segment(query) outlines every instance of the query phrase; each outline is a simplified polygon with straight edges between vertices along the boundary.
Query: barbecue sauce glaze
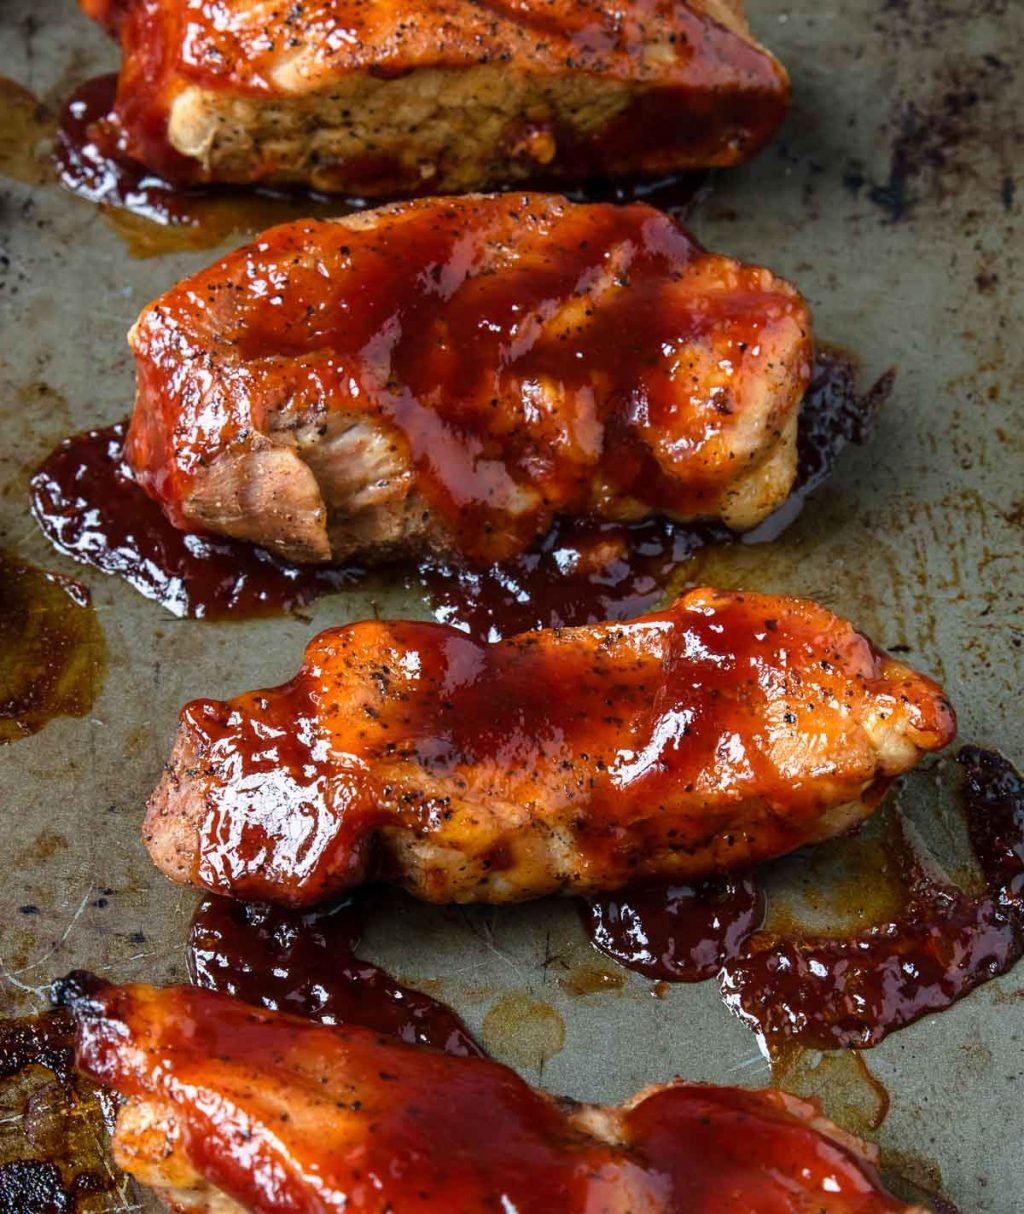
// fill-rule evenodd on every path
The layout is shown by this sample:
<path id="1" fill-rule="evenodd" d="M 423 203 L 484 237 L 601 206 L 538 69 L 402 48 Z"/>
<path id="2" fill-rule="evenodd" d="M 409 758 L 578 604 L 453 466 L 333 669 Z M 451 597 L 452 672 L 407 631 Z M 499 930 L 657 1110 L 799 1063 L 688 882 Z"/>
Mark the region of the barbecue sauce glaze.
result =
<path id="1" fill-rule="evenodd" d="M 177 615 L 208 618 L 239 618 L 285 612 L 321 594 L 360 584 L 365 575 L 359 567 L 300 567 L 287 564 L 250 545 L 179 531 L 134 480 L 123 461 L 124 423 L 68 438 L 47 458 L 32 481 L 33 509 L 41 528 L 55 546 L 79 560 L 118 575 Z M 691 556 L 706 544 L 730 543 L 740 539 L 722 526 L 676 524 L 658 518 L 630 526 L 590 521 L 557 521 L 549 534 L 522 556 L 475 572 L 442 562 L 404 569 L 406 579 L 425 583 L 437 619 L 492 641 L 531 628 L 565 626 L 629 618 L 653 609 Z M 855 357 L 834 347 L 821 347 L 801 414 L 798 484 L 786 506 L 743 542 L 769 536 L 797 514 L 805 496 L 824 481 L 847 443 L 864 441 L 893 381 L 887 374 L 865 394 L 858 391 Z"/>

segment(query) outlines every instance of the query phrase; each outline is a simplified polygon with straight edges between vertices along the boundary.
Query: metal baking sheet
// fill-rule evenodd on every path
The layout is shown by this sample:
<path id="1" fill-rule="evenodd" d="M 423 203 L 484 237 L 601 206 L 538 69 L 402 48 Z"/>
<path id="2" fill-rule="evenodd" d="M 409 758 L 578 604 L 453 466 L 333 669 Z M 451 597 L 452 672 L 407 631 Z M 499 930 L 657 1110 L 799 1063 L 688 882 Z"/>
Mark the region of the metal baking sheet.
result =
<path id="1" fill-rule="evenodd" d="M 769 264 L 797 282 L 814 307 L 819 335 L 858 351 L 868 379 L 894 365 L 897 382 L 870 446 L 847 450 L 836 475 L 777 543 L 727 550 L 708 561 L 707 576 L 731 584 L 815 596 L 944 681 L 960 713 L 962 738 L 1024 759 L 1021 527 L 1024 516 L 1024 375 L 1020 281 L 1024 101 L 1015 51 L 1024 41 L 1024 6 L 1003 0 L 831 0 L 796 7 L 781 0 L 750 0 L 751 23 L 792 71 L 796 107 L 780 138 L 755 164 L 716 178 L 690 220 L 708 246 Z M 279 681 L 294 673 L 304 642 L 320 627 L 370 614 L 425 616 L 427 602 L 415 589 L 362 590 L 323 599 L 299 616 L 223 624 L 177 620 L 125 584 L 74 564 L 50 550 L 28 514 L 27 484 L 32 468 L 64 435 L 125 416 L 133 387 L 124 333 L 145 301 L 213 256 L 208 250 L 135 257 L 108 216 L 16 166 L 0 182 L 0 418 L 0 549 L 88 584 L 105 634 L 108 668 L 89 716 L 56 719 L 37 735 L 0 749 L 0 1013 L 16 1014 L 44 1006 L 46 983 L 78 965 L 121 979 L 182 979 L 184 935 L 195 899 L 154 872 L 137 837 L 142 804 L 159 773 L 182 701 Z M 489 1048 L 533 1080 L 580 1098 L 614 1100 L 668 1076 L 757 1085 L 771 1077 L 753 1036 L 722 1007 L 715 983 L 675 987 L 654 999 L 651 983 L 631 974 L 623 987 L 580 996 L 564 978 L 575 967 L 610 968 L 588 949 L 571 904 L 546 902 L 515 909 L 460 912 L 423 908 L 396 897 L 375 917 L 362 951 L 456 1007 Z M 897 1169 L 933 1185 L 968 1212 L 1010 1214 L 1024 1207 L 1024 974 L 1019 970 L 981 988 L 954 1008 L 894 1034 L 863 1058 L 892 1101 L 876 1137 Z M 79 80 L 116 66 L 115 49 L 67 0 L 1 0 L 0 70 L 52 108 Z M 842 1065 L 826 1058 L 808 1079 L 839 1117 L 868 1098 Z M 902 795 L 909 811 L 927 814 L 935 783 L 928 771 L 909 781 Z"/>

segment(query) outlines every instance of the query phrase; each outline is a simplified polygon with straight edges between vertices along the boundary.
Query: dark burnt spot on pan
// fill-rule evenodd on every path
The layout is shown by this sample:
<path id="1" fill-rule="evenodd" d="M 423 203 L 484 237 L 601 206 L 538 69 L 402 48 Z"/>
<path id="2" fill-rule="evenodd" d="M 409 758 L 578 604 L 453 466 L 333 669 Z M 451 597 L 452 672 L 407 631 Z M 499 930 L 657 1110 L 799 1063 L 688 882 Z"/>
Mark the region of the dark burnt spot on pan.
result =
<path id="1" fill-rule="evenodd" d="M 848 161 L 841 178 L 847 189 L 871 203 L 891 224 L 911 219 L 919 212 L 933 214 L 938 209 L 955 208 L 961 220 L 970 223 L 978 218 L 963 202 L 968 197 L 976 207 L 987 199 L 992 208 L 1012 209 L 1014 193 L 1013 161 L 1015 144 L 1014 132 L 1020 124 L 1013 104 L 1014 68 L 1009 58 L 992 52 L 946 57 L 922 89 L 920 80 L 899 92 L 887 126 L 888 160 L 884 175 L 857 160 Z"/>
<path id="2" fill-rule="evenodd" d="M 32 1017 L 0 1021 L 0 1103 L 5 1111 L 4 1131 L 0 1138 L 0 1209 L 17 1214 L 69 1214 L 98 1208 L 94 1200 L 101 1195 L 119 1207 L 128 1205 L 128 1182 L 115 1168 L 105 1148 L 117 1106 L 111 1097 L 75 1072 L 73 1064 L 74 1028 L 70 1013 L 58 1008 Z"/>
<path id="3" fill-rule="evenodd" d="M 57 716 L 84 717 L 90 710 L 103 679 L 106 643 L 88 589 L 73 579 L 39 569 L 0 552 L 0 745 L 13 742 L 37 732 Z"/>

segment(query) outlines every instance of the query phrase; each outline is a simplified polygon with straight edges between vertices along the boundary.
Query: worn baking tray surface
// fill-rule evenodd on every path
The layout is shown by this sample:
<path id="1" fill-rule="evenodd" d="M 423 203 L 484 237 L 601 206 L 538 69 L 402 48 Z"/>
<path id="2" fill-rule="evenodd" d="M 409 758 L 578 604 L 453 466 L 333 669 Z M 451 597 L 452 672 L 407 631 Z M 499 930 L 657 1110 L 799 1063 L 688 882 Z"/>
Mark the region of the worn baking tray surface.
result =
<path id="1" fill-rule="evenodd" d="M 895 365 L 896 385 L 869 446 L 846 451 L 837 473 L 778 542 L 714 553 L 700 571 L 708 581 L 814 596 L 944 681 L 961 715 L 961 738 L 1024 758 L 1020 551 L 1024 504 L 1019 221 L 1023 99 L 1011 56 L 1024 37 L 1024 9 L 1005 1 L 874 0 L 796 6 L 751 0 L 751 22 L 793 73 L 796 108 L 779 141 L 753 165 L 717 178 L 690 218 L 708 246 L 768 264 L 797 282 L 815 309 L 818 334 L 858 351 L 868 379 Z M 37 464 L 64 435 L 125 416 L 133 387 L 124 334 L 143 303 L 213 255 L 192 249 L 134 258 L 115 221 L 49 183 L 3 145 L 17 143 L 9 92 L 0 149 L 10 175 L 1 179 L 0 355 L 0 550 L 78 579 L 90 587 L 107 649 L 102 687 L 87 717 L 59 717 L 39 733 L 0 750 L 0 795 L 5 863 L 0 904 L 0 986 L 4 1015 L 41 1008 L 49 981 L 78 965 L 120 979 L 180 980 L 193 894 L 171 886 L 152 869 L 137 837 L 141 807 L 161 768 L 182 702 L 196 695 L 222 696 L 291 676 L 307 639 L 322 626 L 368 615 L 427 615 L 419 589 L 381 583 L 323 599 L 298 616 L 224 624 L 177 620 L 121 582 L 78 566 L 50 550 L 28 514 L 28 478 Z M 377 904 L 362 952 L 455 1006 L 491 1051 L 555 1091 L 610 1101 L 672 1076 L 763 1085 L 771 1076 L 753 1036 L 723 1008 L 715 982 L 652 992 L 652 983 L 631 973 L 620 987 L 601 983 L 613 965 L 591 951 L 568 902 L 461 912 L 420 907 L 395 896 Z M 803 1059 L 799 1082 L 862 1131 L 890 1107 L 875 1136 L 898 1169 L 944 1192 L 967 1211 L 1016 1212 L 1024 1202 L 1020 1083 L 1024 1066 L 1024 977 L 1019 971 L 992 982 L 941 1015 L 925 1018 L 863 1056 L 874 1082 L 847 1059 Z M 83 79 L 116 66 L 115 49 L 65 0 L 5 0 L 0 15 L 0 71 L 52 107 Z M 930 768 L 906 781 L 901 802 L 927 830 L 940 772 Z M 89 1207 L 127 1208 L 140 1197 L 115 1197 Z M 48 127 L 20 100 L 17 121 Z"/>

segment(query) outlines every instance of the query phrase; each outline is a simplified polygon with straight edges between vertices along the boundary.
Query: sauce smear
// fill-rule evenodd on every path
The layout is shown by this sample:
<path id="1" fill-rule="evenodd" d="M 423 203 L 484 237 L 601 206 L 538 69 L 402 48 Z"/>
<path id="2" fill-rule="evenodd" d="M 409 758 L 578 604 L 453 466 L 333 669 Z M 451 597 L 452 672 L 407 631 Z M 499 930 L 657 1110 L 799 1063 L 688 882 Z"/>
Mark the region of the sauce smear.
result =
<path id="1" fill-rule="evenodd" d="M 32 1017 L 0 1021 L 0 1103 L 5 1111 L 4 1131 L 0 1136 L 0 1209 L 17 1214 L 71 1214 L 80 1209 L 99 1209 L 89 1198 L 117 1194 L 121 1199 L 115 1208 L 127 1207 L 127 1180 L 115 1171 L 103 1147 L 111 1130 L 115 1105 L 111 1096 L 75 1072 L 73 1064 L 74 1028 L 69 1012 L 59 1010 Z"/>
<path id="2" fill-rule="evenodd" d="M 748 879 L 746 901 L 723 894 L 722 884 L 698 891 L 654 890 L 588 903 L 584 911 L 594 945 L 628 967 L 661 980 L 688 981 L 717 974 L 726 1005 L 764 1039 L 773 1057 L 783 1057 L 795 1046 L 826 1050 L 869 1047 L 923 1015 L 945 1009 L 984 982 L 1009 970 L 1024 954 L 1024 778 L 1005 757 L 976 747 L 963 747 L 957 757 L 965 772 L 963 807 L 969 840 L 984 882 L 984 892 L 973 895 L 929 878 L 909 847 L 900 850 L 906 897 L 901 913 L 861 932 L 837 936 L 758 932 L 760 905 L 751 901 L 755 885 Z"/>
<path id="3" fill-rule="evenodd" d="M 229 994 L 253 1004 L 333 1024 L 345 1022 L 362 1025 L 411 1043 L 431 1046 L 459 1056 L 482 1056 L 482 1052 L 453 1010 L 417 991 L 403 986 L 378 967 L 357 958 L 354 952 L 362 933 L 363 921 L 358 905 L 347 901 L 333 908 L 302 913 L 256 903 L 240 903 L 226 898 L 206 897 L 192 920 L 188 949 L 190 973 L 194 982 L 205 988 Z"/>

